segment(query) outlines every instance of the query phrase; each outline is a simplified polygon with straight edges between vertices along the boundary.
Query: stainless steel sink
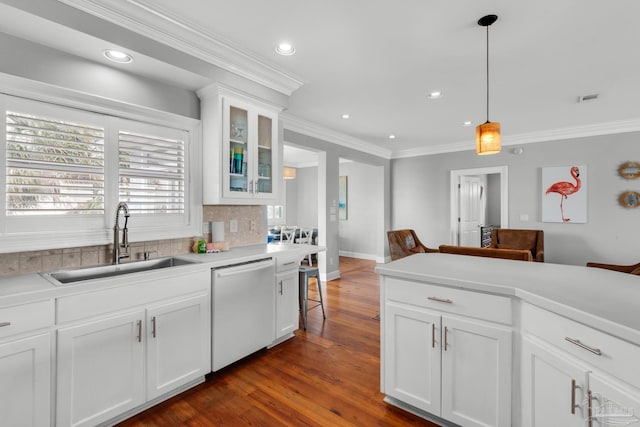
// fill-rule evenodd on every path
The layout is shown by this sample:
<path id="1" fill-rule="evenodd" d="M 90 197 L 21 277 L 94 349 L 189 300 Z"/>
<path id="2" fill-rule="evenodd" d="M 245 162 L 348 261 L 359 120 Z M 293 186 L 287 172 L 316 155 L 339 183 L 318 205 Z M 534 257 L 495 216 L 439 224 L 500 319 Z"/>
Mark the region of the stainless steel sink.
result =
<path id="1" fill-rule="evenodd" d="M 66 270 L 62 270 L 46 273 L 42 273 L 42 276 L 46 278 L 57 286 L 84 281 L 96 279 L 105 278 L 133 273 L 142 272 L 192 264 L 196 262 L 184 260 L 179 258 L 169 257 L 149 260 L 132 262 L 128 263 Z"/>

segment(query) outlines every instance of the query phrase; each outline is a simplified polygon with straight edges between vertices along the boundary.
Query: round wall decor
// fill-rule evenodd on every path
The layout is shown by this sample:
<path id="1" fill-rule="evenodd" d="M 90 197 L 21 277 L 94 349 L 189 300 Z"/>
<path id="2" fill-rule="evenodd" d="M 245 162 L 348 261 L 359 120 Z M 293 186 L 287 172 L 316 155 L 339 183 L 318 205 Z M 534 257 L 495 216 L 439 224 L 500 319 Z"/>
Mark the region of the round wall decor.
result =
<path id="1" fill-rule="evenodd" d="M 636 207 L 640 206 L 640 193 L 632 191 L 628 191 L 621 194 L 619 198 L 619 203 L 623 206 L 629 208 Z"/>
<path id="2" fill-rule="evenodd" d="M 626 179 L 634 179 L 640 177 L 640 163 L 628 161 L 624 163 L 619 167 L 618 171 L 621 176 Z"/>

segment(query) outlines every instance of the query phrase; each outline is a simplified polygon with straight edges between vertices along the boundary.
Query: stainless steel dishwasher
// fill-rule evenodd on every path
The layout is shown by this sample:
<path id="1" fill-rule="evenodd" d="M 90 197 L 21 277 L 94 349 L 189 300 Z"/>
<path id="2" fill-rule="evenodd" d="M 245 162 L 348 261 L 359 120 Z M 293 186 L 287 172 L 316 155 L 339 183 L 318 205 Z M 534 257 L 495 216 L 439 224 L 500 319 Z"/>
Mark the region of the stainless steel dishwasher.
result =
<path id="1" fill-rule="evenodd" d="M 216 371 L 246 356 L 271 344 L 274 339 L 275 306 L 274 263 L 272 259 L 267 259 L 247 263 L 212 269 L 212 370 Z"/>

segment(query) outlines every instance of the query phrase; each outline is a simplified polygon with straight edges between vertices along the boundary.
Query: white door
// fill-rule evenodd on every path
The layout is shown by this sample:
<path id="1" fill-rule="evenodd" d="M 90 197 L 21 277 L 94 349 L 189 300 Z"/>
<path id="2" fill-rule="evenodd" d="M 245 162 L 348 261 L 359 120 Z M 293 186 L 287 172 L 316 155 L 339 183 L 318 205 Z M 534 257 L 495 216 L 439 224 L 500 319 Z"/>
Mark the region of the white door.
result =
<path id="1" fill-rule="evenodd" d="M 298 327 L 299 322 L 298 281 L 298 271 L 294 270 L 289 273 L 277 275 L 276 286 L 276 339 L 283 337 L 294 332 Z"/>
<path id="2" fill-rule="evenodd" d="M 149 308 L 147 314 L 147 400 L 153 399 L 195 379 L 202 377 L 209 372 L 210 360 L 210 300 L 208 295 L 201 295 L 181 300 L 165 303 Z"/>
<path id="3" fill-rule="evenodd" d="M 460 205 L 459 210 L 459 245 L 463 246 L 480 247 L 481 243 L 480 234 L 480 227 L 484 225 L 485 199 L 483 182 L 479 177 L 469 176 L 460 176 L 459 201 Z"/>
<path id="4" fill-rule="evenodd" d="M 441 340 L 440 327 L 441 319 L 439 313 L 390 303 L 385 305 L 385 335 L 384 368 L 385 378 L 384 385 L 386 394 L 435 415 L 440 415 L 441 395 L 440 389 L 441 379 Z"/>
<path id="5" fill-rule="evenodd" d="M 39 427 L 50 426 L 51 378 L 51 340 L 49 332 L 36 336 L 7 342 L 0 345 L 0 425 L 15 427 Z"/>
<path id="6" fill-rule="evenodd" d="M 589 378 L 589 388 L 591 396 L 591 424 L 586 424 L 595 427 L 603 427 L 625 425 L 638 425 L 640 422 L 640 390 L 623 385 L 608 376 L 590 373 Z"/>
<path id="7" fill-rule="evenodd" d="M 93 426 L 108 420 L 137 406 L 144 402 L 144 337 L 143 333 L 144 311 L 138 311 L 64 328 L 58 329 L 57 413 L 57 426 Z"/>
<path id="8" fill-rule="evenodd" d="M 510 328 L 485 323 L 478 320 L 463 319 L 444 315 L 442 321 L 442 418 L 464 426 L 496 426 L 509 427 L 511 423 L 511 379 L 512 333 Z"/>
<path id="9" fill-rule="evenodd" d="M 586 425 L 587 413 L 585 404 L 587 384 L 587 370 L 574 360 L 565 356 L 560 352 L 539 343 L 534 338 L 527 337 L 523 339 L 521 385 L 522 389 L 522 401 L 523 427 L 546 427 L 550 426 L 577 427 Z"/>

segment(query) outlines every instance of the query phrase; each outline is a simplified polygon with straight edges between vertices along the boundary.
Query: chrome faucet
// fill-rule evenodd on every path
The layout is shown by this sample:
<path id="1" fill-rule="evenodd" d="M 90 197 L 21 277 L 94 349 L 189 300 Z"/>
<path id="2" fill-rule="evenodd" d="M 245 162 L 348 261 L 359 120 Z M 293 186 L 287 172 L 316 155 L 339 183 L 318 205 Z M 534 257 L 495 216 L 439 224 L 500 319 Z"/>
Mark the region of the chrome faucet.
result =
<path id="1" fill-rule="evenodd" d="M 128 231 L 127 224 L 130 213 L 129 215 L 128 205 L 124 202 L 120 202 L 117 207 L 115 217 L 113 248 L 113 259 L 112 264 L 119 264 L 121 259 L 129 257 L 128 248 L 129 247 L 128 240 Z M 121 209 L 124 213 L 125 222 L 122 230 L 122 244 L 119 240 L 119 216 Z M 120 248 L 124 248 L 124 253 L 120 254 Z"/>

